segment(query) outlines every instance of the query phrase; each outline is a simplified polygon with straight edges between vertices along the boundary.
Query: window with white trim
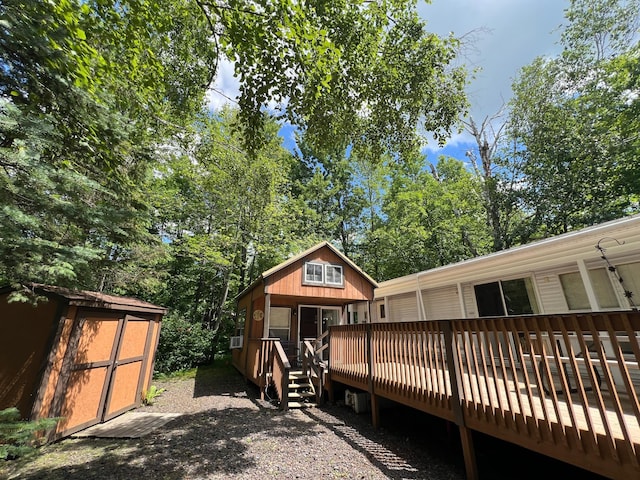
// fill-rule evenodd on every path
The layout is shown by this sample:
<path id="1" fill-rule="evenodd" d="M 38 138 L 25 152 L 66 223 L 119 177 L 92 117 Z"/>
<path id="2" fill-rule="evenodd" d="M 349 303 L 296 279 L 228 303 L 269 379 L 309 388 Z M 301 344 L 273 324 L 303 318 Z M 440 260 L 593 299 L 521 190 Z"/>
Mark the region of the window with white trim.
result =
<path id="1" fill-rule="evenodd" d="M 343 286 L 343 273 L 342 266 L 337 265 L 333 265 L 327 264 L 329 265 L 325 265 L 325 283 L 332 285 Z"/>
<path id="2" fill-rule="evenodd" d="M 303 284 L 308 284 L 321 285 L 333 287 L 344 287 L 344 280 L 343 267 L 340 265 L 330 264 L 315 262 L 305 262 L 303 269 Z"/>
<path id="3" fill-rule="evenodd" d="M 579 272 L 570 272 L 559 275 L 563 291 L 569 310 L 590 310 L 591 307 L 582 278 Z M 589 278 L 591 283 L 600 309 L 615 308 L 619 308 L 619 303 L 607 272 L 606 268 L 589 269 Z"/>
<path id="4" fill-rule="evenodd" d="M 290 341 L 291 313 L 291 309 L 284 307 L 270 307 L 269 332 L 269 337 L 274 338 L 278 338 L 282 341 Z"/>
<path id="5" fill-rule="evenodd" d="M 304 272 L 304 279 L 305 283 L 323 283 L 323 264 L 309 262 L 305 263 Z"/>
<path id="6" fill-rule="evenodd" d="M 478 313 L 480 317 L 512 315 L 516 315 L 535 314 L 539 312 L 532 280 L 530 277 L 520 278 L 493 282 L 482 284 L 474 285 Z"/>

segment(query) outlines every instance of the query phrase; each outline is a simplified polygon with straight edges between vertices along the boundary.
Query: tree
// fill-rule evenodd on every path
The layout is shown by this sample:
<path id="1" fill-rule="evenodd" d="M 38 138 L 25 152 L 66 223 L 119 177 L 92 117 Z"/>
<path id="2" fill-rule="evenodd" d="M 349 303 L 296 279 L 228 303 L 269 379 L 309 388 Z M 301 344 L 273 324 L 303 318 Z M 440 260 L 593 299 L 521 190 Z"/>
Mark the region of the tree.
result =
<path id="1" fill-rule="evenodd" d="M 151 2 L 80 2 L 69 0 L 54 2 L 25 2 L 10 0 L 0 6 L 0 58 L 3 65 L 0 74 L 0 145 L 1 151 L 0 196 L 5 214 L 0 221 L 2 231 L 0 281 L 14 283 L 33 281 L 97 288 L 101 285 L 105 266 L 131 257 L 136 245 L 148 241 L 148 221 L 142 189 L 157 143 L 169 132 L 168 119 L 188 118 L 203 97 L 192 95 L 209 76 L 209 69 L 181 63 L 202 53 L 203 29 L 194 28 L 179 30 L 180 22 L 173 24 L 168 19 L 190 19 L 188 3 L 179 1 L 155 5 Z M 197 41 L 183 42 L 186 34 L 193 40 L 194 32 L 201 32 Z M 181 46 L 180 56 L 170 40 Z"/>
<path id="2" fill-rule="evenodd" d="M 168 276 L 156 299 L 160 304 L 167 305 L 188 321 L 204 325 L 206 329 L 215 333 L 225 320 L 229 320 L 233 307 L 229 301 L 262 272 L 282 260 L 288 252 L 290 237 L 285 210 L 281 205 L 289 197 L 287 180 L 291 154 L 285 151 L 277 134 L 278 126 L 272 121 L 266 123 L 265 133 L 270 135 L 262 141 L 264 148 L 249 155 L 242 147 L 242 138 L 234 128 L 238 111 L 226 109 L 213 116 L 203 116 L 199 121 L 196 135 L 180 150 L 174 150 L 160 166 L 156 175 L 152 198 L 155 215 L 154 227 L 169 249 Z"/>
<path id="3" fill-rule="evenodd" d="M 462 67 L 452 67 L 457 41 L 453 38 L 442 39 L 428 32 L 416 13 L 414 0 L 370 2 L 365 0 L 321 2 L 269 1 L 258 4 L 244 0 L 227 4 L 201 3 L 212 24 L 223 28 L 218 37 L 226 55 L 234 62 L 236 75 L 240 82 L 239 106 L 248 141 L 252 141 L 262 122 L 262 111 L 270 101 L 275 101 L 279 115 L 306 132 L 307 142 L 317 149 L 333 145 L 375 147 L 381 152 L 406 150 L 415 147 L 418 126 L 442 140 L 446 137 L 466 103 L 463 90 L 467 75 Z"/>
<path id="4" fill-rule="evenodd" d="M 471 148 L 466 154 L 473 168 L 476 177 L 480 180 L 482 189 L 482 202 L 486 215 L 486 224 L 492 236 L 492 251 L 499 251 L 510 247 L 519 242 L 526 243 L 527 236 L 522 217 L 520 192 L 523 184 L 522 169 L 518 158 L 508 146 L 509 137 L 505 133 L 508 129 L 510 119 L 503 120 L 503 108 L 494 115 L 485 118 L 479 126 L 473 118 L 463 121 L 466 129 L 475 139 L 477 147 L 477 152 Z"/>
<path id="5" fill-rule="evenodd" d="M 417 154 L 391 166 L 391 185 L 383 206 L 384 223 L 380 233 L 381 250 L 384 258 L 381 279 L 386 279 L 436 267 L 486 253 L 489 249 L 489 240 L 481 196 L 481 181 L 467 170 L 462 162 L 442 156 L 431 172 L 427 171 L 424 156 Z"/>
<path id="6" fill-rule="evenodd" d="M 635 158 L 638 146 L 637 139 L 637 69 L 638 45 L 630 42 L 637 26 L 640 4 L 636 1 L 625 2 L 604 0 L 595 3 L 575 0 L 565 14 L 570 22 L 563 32 L 562 41 L 565 48 L 561 56 L 554 59 L 537 59 L 523 70 L 514 85 L 514 98 L 512 104 L 511 137 L 518 148 L 517 156 L 521 159 L 526 180 L 526 188 L 523 193 L 532 228 L 544 236 L 556 234 L 622 216 L 637 210 L 638 184 L 638 170 Z"/>
<path id="7" fill-rule="evenodd" d="M 325 240 L 336 240 L 344 254 L 350 257 L 355 253 L 355 245 L 362 228 L 362 212 L 364 205 L 364 192 L 362 186 L 356 181 L 353 157 L 348 155 L 346 149 L 338 147 L 318 153 L 306 143 L 303 136 L 298 136 L 299 154 L 296 161 L 305 166 L 303 176 L 296 178 L 298 198 L 306 207 L 306 230 L 315 238 Z"/>

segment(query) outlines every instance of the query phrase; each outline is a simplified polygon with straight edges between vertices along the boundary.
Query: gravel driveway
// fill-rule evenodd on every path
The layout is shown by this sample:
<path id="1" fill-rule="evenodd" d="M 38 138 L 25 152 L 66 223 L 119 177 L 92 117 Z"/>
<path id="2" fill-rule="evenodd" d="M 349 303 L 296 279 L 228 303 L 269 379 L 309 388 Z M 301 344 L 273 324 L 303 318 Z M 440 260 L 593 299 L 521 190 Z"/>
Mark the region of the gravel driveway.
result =
<path id="1" fill-rule="evenodd" d="M 41 449 L 40 455 L 29 461 L 23 459 L 0 465 L 0 478 L 63 480 L 119 479 L 273 479 L 314 479 L 335 478 L 358 479 L 464 479 L 461 454 L 444 448 L 432 455 L 419 440 L 408 438 L 402 427 L 373 429 L 368 414 L 357 414 L 349 408 L 337 405 L 282 412 L 269 403 L 259 399 L 259 391 L 230 367 L 202 369 L 195 378 L 153 382 L 166 390 L 153 405 L 138 410 L 154 412 L 179 412 L 183 415 L 145 437 L 138 439 L 69 438 Z M 388 422 L 395 423 L 392 417 L 386 416 Z"/>

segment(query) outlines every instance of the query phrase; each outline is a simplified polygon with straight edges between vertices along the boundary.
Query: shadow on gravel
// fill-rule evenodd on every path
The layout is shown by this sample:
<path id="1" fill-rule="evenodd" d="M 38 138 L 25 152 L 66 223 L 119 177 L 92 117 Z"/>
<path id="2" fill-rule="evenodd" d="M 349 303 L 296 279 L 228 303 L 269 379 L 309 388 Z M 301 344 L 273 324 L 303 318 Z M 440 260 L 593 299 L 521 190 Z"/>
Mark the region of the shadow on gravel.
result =
<path id="1" fill-rule="evenodd" d="M 363 454 L 389 479 L 465 479 L 463 465 L 457 461 L 458 451 L 449 451 L 450 442 L 440 436 L 440 448 L 433 449 L 423 439 L 434 436 L 433 425 L 414 425 L 409 434 L 393 422 L 376 430 L 371 423 L 370 413 L 357 414 L 345 406 L 328 405 L 315 409 L 308 409 L 303 412 L 316 422 L 326 427 Z M 404 418 L 404 423 L 413 423 L 410 419 Z M 389 410 L 390 416 L 394 414 L 394 410 Z"/>
<path id="2" fill-rule="evenodd" d="M 215 475 L 238 475 L 256 468 L 255 462 L 247 452 L 251 437 L 265 432 L 277 442 L 285 445 L 288 439 L 309 434 L 309 423 L 292 418 L 275 409 L 229 408 L 222 410 L 211 410 L 195 414 L 185 415 L 169 423 L 162 432 L 137 440 L 111 439 L 73 439 L 62 441 L 47 453 L 47 462 L 35 462 L 15 471 L 15 478 L 25 479 L 70 480 L 116 479 L 163 479 L 204 478 Z M 56 461 L 65 465 L 56 466 Z"/>
<path id="3" fill-rule="evenodd" d="M 194 398 L 216 395 L 228 396 L 226 395 L 236 396 L 241 395 L 247 388 L 247 383 L 239 372 L 231 365 L 230 361 L 226 359 L 216 360 L 214 364 L 207 366 L 198 367 L 196 372 L 194 390 Z"/>

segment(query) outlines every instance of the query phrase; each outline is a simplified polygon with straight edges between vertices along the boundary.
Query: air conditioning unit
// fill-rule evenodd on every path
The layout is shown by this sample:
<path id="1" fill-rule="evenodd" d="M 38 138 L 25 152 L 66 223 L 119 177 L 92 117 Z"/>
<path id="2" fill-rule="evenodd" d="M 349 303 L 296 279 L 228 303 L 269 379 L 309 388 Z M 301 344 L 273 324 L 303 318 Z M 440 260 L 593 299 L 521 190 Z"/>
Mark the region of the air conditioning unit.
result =
<path id="1" fill-rule="evenodd" d="M 345 405 L 352 407 L 356 413 L 369 412 L 371 408 L 370 405 L 370 394 L 366 392 L 351 392 L 348 388 L 345 392 Z"/>
<path id="2" fill-rule="evenodd" d="M 230 337 L 230 349 L 241 349 L 243 345 L 243 336 L 232 336 L 234 337 Z"/>

